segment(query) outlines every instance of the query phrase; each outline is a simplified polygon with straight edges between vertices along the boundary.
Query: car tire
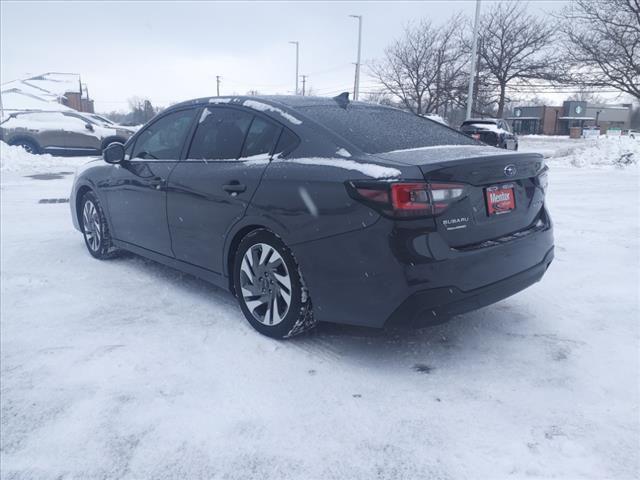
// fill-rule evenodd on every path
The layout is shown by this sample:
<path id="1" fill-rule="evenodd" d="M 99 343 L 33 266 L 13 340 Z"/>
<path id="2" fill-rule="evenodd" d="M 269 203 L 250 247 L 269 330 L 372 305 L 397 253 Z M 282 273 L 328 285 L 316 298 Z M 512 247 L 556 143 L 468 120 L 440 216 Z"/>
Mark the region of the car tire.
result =
<path id="1" fill-rule="evenodd" d="M 87 249 L 94 258 L 101 259 L 111 258 L 115 255 L 117 250 L 113 247 L 105 214 L 97 197 L 93 192 L 89 191 L 83 195 L 80 205 L 79 214 L 79 221 Z"/>
<path id="2" fill-rule="evenodd" d="M 259 229 L 251 232 L 241 240 L 236 253 L 233 268 L 234 290 L 244 315 L 253 328 L 265 335 L 276 339 L 290 338 L 314 327 L 317 323 L 313 316 L 311 300 L 298 265 L 292 253 L 280 238 L 265 229 Z"/>
<path id="3" fill-rule="evenodd" d="M 21 147 L 28 153 L 32 154 L 36 154 L 36 155 L 41 153 L 40 149 L 36 142 L 31 140 L 25 139 L 21 139 L 12 143 L 13 146 L 17 146 Z"/>

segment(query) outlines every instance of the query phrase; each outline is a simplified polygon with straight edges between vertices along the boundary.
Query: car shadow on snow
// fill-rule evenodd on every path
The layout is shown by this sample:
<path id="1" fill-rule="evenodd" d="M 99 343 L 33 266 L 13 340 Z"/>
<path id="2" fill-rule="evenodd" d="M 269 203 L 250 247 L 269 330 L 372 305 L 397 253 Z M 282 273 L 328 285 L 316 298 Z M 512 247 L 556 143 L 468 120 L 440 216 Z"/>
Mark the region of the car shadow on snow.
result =
<path id="1" fill-rule="evenodd" d="M 444 323 L 424 327 L 400 326 L 379 329 L 327 323 L 320 323 L 315 329 L 288 340 L 280 342 L 281 348 L 295 350 L 319 360 L 365 362 L 369 365 L 400 361 L 416 374 L 433 374 L 440 362 L 459 362 L 461 353 L 485 349 L 488 343 L 500 348 L 496 343 L 513 341 L 517 337 L 528 337 L 509 332 L 519 329 L 517 325 L 531 318 L 525 311 L 520 312 L 517 306 L 505 301 L 479 310 L 455 317 Z M 229 292 L 201 279 L 131 253 L 124 252 L 112 261 L 134 269 L 139 273 L 147 274 L 165 284 L 170 292 L 187 293 L 203 303 L 210 302 L 213 307 L 217 304 L 237 314 L 237 323 L 247 324 L 234 296 Z"/>

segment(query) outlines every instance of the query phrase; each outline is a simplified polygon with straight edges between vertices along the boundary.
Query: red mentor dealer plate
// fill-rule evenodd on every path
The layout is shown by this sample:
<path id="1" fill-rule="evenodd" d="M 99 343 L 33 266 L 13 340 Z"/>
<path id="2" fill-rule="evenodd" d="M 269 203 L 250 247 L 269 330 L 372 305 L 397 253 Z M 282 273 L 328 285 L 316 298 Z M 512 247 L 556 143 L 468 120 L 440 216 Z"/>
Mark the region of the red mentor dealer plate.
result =
<path id="1" fill-rule="evenodd" d="M 515 209 L 515 205 L 514 184 L 508 184 L 506 185 L 494 186 L 486 188 L 486 197 L 487 209 L 489 216 L 497 215 L 507 213 Z"/>

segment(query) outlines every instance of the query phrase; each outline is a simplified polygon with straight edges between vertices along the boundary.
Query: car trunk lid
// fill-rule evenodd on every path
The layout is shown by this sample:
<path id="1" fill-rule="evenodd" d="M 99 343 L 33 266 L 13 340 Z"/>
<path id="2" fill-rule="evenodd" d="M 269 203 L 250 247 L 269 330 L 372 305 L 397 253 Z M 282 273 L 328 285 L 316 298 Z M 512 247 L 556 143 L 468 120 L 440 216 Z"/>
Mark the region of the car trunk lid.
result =
<path id="1" fill-rule="evenodd" d="M 545 168 L 542 155 L 532 153 L 507 153 L 498 149 L 479 146 L 464 146 L 456 145 L 425 148 L 392 152 L 378 155 L 386 160 L 418 166 L 424 179 L 434 185 L 451 183 L 464 185 L 464 196 L 447 206 L 445 211 L 435 217 L 436 227 L 450 247 L 463 248 L 503 237 L 530 228 L 540 216 L 544 199 L 544 193 L 536 178 Z"/>

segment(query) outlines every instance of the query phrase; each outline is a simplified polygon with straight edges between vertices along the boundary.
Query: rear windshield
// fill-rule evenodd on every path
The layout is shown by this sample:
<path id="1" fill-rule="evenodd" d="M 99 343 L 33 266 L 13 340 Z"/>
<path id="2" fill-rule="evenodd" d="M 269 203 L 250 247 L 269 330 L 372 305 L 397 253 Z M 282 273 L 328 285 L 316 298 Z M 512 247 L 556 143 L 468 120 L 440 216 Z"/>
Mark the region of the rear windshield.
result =
<path id="1" fill-rule="evenodd" d="M 379 106 L 373 106 L 350 104 L 345 110 L 337 105 L 322 105 L 299 107 L 296 108 L 313 120 L 332 130 L 365 152 L 372 154 L 430 146 L 445 145 L 476 145 L 475 141 L 452 129 L 433 121 L 405 111 Z"/>

